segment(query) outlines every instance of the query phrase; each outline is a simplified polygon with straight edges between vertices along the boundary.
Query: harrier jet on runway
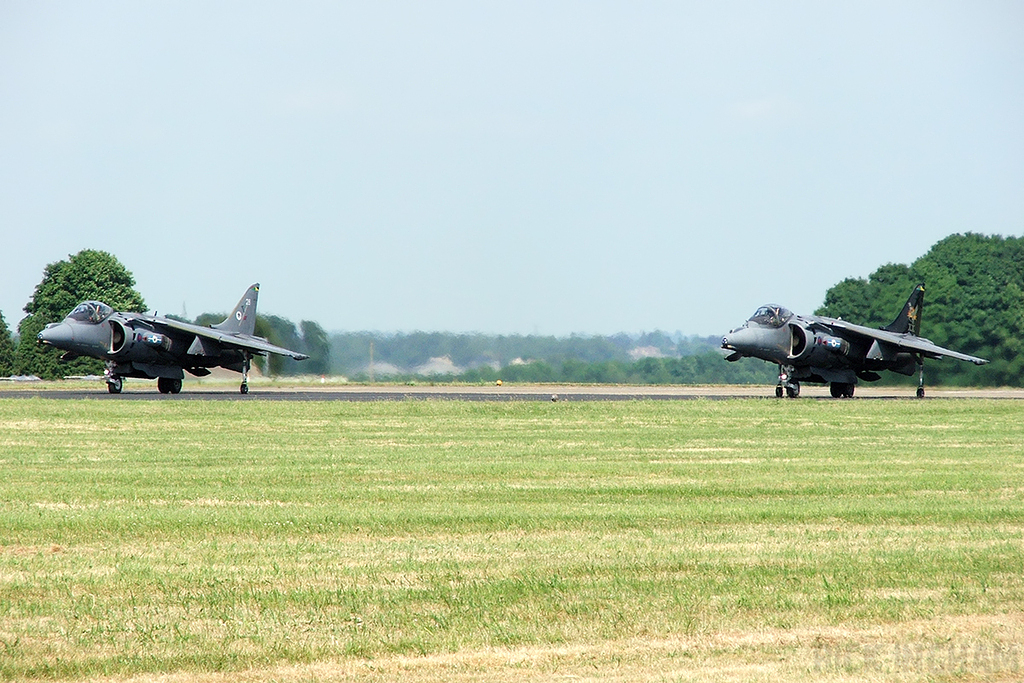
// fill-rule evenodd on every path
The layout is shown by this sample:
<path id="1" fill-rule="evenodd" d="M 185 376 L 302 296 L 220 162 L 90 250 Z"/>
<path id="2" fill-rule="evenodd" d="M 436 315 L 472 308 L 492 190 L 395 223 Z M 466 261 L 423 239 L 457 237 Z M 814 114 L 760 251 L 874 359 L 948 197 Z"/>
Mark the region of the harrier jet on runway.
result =
<path id="1" fill-rule="evenodd" d="M 857 380 L 876 381 L 881 378 L 877 371 L 886 370 L 909 376 L 917 369 L 919 373 L 918 397 L 924 397 L 923 359 L 947 356 L 981 365 L 987 360 L 943 348 L 919 336 L 924 290 L 923 284 L 916 287 L 898 317 L 889 325 L 878 330 L 827 317 L 795 315 L 783 307 L 771 304 L 763 306 L 741 327 L 723 337 L 722 348 L 732 352 L 725 360 L 734 361 L 746 356 L 758 358 L 779 365 L 779 382 L 776 388 L 776 396 L 798 397 L 801 380 L 814 383 L 829 383 L 832 397 L 852 397 Z"/>
<path id="2" fill-rule="evenodd" d="M 96 300 L 80 303 L 62 322 L 50 324 L 38 334 L 38 342 L 66 350 L 62 359 L 69 360 L 83 355 L 106 360 L 106 382 L 110 393 L 121 393 L 123 377 L 157 378 L 160 393 L 178 393 L 181 389 L 184 369 L 197 376 L 209 376 L 211 367 L 223 367 L 242 373 L 241 393 L 248 393 L 248 374 L 252 356 L 273 353 L 301 360 L 309 356 L 270 344 L 265 338 L 254 336 L 259 285 L 254 283 L 222 323 L 206 327 L 157 316 L 128 312 L 116 312 L 109 306 Z"/>

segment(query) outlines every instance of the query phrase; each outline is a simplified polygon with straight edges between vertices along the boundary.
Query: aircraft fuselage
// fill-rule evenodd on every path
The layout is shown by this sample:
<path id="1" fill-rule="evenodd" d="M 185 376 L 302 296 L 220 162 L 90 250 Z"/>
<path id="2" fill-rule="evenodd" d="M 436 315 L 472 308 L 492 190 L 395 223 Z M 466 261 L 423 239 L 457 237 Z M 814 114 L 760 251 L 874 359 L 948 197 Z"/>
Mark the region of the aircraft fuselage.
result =
<path id="1" fill-rule="evenodd" d="M 115 311 L 100 301 L 83 301 L 61 322 L 48 325 L 38 335 L 38 342 L 65 350 L 65 359 L 84 356 L 105 360 L 108 388 L 113 393 L 121 392 L 121 379 L 125 377 L 156 378 L 163 393 L 178 393 L 185 370 L 197 376 L 210 375 L 209 367 L 222 367 L 242 373 L 241 392 L 248 393 L 247 379 L 252 356 L 272 353 L 303 361 L 308 355 L 270 344 L 265 338 L 255 336 L 256 306 L 259 285 L 254 283 L 243 296 L 232 313 L 221 323 L 207 327 L 158 316 Z"/>

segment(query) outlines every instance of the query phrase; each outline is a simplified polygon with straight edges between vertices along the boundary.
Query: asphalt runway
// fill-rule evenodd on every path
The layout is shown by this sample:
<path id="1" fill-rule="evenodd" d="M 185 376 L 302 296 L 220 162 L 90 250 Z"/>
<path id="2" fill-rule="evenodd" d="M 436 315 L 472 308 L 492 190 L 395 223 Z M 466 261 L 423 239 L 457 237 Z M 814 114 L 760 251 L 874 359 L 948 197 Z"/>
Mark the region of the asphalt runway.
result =
<path id="1" fill-rule="evenodd" d="M 109 394 L 104 383 L 61 387 L 59 383 L 47 382 L 44 386 L 12 385 L 0 386 L 0 398 L 34 398 L 76 400 L 246 401 L 348 401 L 353 402 L 419 400 L 490 401 L 603 401 L 774 398 L 774 386 L 575 386 L 567 385 L 483 386 L 379 385 L 298 386 L 252 385 L 248 394 L 241 394 L 236 385 L 200 385 L 187 382 L 179 394 L 159 394 L 154 383 L 127 383 L 122 394 Z M 926 387 L 926 399 L 979 398 L 1024 400 L 1024 389 L 950 389 Z M 859 387 L 854 399 L 915 399 L 915 387 Z M 804 385 L 800 398 L 832 400 L 827 387 Z"/>

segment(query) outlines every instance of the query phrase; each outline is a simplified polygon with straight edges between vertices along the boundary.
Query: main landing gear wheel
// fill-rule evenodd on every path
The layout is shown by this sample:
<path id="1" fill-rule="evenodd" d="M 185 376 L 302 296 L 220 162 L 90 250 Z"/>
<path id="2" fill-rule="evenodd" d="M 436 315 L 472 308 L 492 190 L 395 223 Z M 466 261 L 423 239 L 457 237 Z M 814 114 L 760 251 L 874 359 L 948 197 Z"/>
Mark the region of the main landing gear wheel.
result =
<path id="1" fill-rule="evenodd" d="M 853 398 L 855 385 L 851 383 L 833 382 L 830 385 L 830 395 L 834 398 Z"/>
<path id="2" fill-rule="evenodd" d="M 118 394 L 122 392 L 123 385 L 123 381 L 121 377 L 112 377 L 107 380 L 107 388 L 109 393 L 114 394 Z"/>
<path id="3" fill-rule="evenodd" d="M 160 393 L 169 394 L 175 394 L 180 393 L 182 385 L 182 380 L 178 379 L 161 377 L 162 378 L 158 378 L 158 389 Z"/>
<path id="4" fill-rule="evenodd" d="M 243 394 L 247 394 L 249 390 L 248 384 L 244 382 L 240 385 L 240 393 Z"/>

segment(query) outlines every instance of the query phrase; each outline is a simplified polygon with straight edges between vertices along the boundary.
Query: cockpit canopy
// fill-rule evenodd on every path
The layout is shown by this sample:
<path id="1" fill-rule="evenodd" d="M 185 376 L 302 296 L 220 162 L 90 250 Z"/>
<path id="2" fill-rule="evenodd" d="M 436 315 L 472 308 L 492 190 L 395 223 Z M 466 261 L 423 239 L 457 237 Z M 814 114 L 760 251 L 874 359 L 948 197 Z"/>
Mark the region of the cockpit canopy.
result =
<path id="1" fill-rule="evenodd" d="M 773 304 L 768 304 L 759 308 L 748 321 L 760 325 L 774 328 L 778 328 L 784 325 L 793 316 L 792 312 L 784 307 Z"/>
<path id="2" fill-rule="evenodd" d="M 79 322 L 96 324 L 101 322 L 112 314 L 113 310 L 110 306 L 98 301 L 86 301 L 79 304 L 67 317 Z"/>

